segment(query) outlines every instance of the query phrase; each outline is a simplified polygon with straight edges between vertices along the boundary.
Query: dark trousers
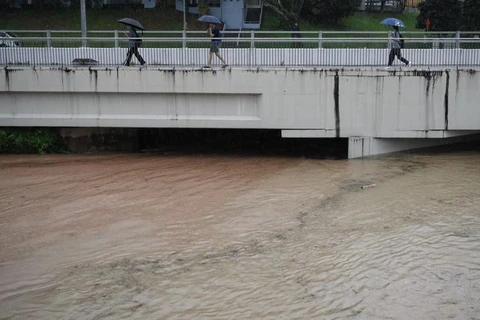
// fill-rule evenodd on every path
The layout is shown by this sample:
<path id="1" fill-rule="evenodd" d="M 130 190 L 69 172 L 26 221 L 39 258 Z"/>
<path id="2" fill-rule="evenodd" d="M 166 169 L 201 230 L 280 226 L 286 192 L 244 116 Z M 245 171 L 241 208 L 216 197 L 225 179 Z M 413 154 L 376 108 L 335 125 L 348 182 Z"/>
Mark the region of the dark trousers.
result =
<path id="1" fill-rule="evenodd" d="M 145 64 L 145 61 L 138 51 L 138 47 L 130 47 L 128 53 L 127 51 L 127 56 L 126 60 L 124 64 L 129 67 L 131 59 L 133 55 L 134 54 L 142 66 L 143 65 Z"/>
<path id="2" fill-rule="evenodd" d="M 295 48 L 299 48 L 303 47 L 303 45 L 300 41 L 301 35 L 300 33 L 292 33 L 292 39 L 293 37 L 292 43 L 292 47 Z M 299 40 L 296 40 L 297 39 Z"/>
<path id="3" fill-rule="evenodd" d="M 407 59 L 403 58 L 401 55 L 401 49 L 399 48 L 393 48 L 390 50 L 389 57 L 388 66 L 391 66 L 395 58 L 395 56 L 401 61 L 406 64 L 408 64 L 409 63 Z"/>

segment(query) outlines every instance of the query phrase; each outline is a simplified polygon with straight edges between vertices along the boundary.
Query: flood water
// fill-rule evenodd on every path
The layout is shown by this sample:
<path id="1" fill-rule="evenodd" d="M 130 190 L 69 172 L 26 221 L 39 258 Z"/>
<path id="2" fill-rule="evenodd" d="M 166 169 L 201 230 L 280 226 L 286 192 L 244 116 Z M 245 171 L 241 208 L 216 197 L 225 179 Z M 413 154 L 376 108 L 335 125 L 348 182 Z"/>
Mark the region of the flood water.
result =
<path id="1" fill-rule="evenodd" d="M 24 156 L 0 156 L 0 319 L 436 319 L 480 319 L 480 151 L 460 151 L 390 156 L 365 160 L 323 160 L 284 156 L 227 155 L 211 154 L 111 154 Z"/>

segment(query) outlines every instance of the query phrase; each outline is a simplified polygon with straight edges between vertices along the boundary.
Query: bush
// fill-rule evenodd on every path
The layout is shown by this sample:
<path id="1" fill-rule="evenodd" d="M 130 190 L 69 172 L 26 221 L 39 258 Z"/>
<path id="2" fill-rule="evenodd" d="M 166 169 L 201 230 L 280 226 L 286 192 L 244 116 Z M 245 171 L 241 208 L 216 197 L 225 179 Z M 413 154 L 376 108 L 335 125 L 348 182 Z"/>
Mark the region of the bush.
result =
<path id="1" fill-rule="evenodd" d="M 51 128 L 0 128 L 0 153 L 13 153 L 36 154 L 41 154 L 59 152 L 64 150 L 61 138 L 57 129 Z"/>
<path id="2" fill-rule="evenodd" d="M 360 4 L 361 0 L 306 0 L 304 10 L 305 14 L 310 18 L 308 19 L 315 22 L 319 22 L 323 24 L 330 24 L 337 25 L 340 20 L 345 17 L 352 15 L 356 10 Z"/>
<path id="3" fill-rule="evenodd" d="M 464 0 L 463 7 L 463 18 L 462 29 L 466 31 L 480 31 L 480 2 L 477 0 Z"/>
<path id="4" fill-rule="evenodd" d="M 420 12 L 417 18 L 417 28 L 424 29 L 426 28 L 425 23 L 428 17 L 430 20 L 430 31 L 459 31 L 461 26 L 462 6 L 460 0 L 426 0 L 418 5 Z"/>

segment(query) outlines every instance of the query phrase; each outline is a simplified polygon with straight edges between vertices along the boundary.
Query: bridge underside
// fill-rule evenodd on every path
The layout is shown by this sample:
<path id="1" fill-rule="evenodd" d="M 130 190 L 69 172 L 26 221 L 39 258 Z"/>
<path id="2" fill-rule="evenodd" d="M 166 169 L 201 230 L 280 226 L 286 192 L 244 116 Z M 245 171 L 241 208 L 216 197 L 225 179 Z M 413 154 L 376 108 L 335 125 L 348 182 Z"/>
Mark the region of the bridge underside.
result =
<path id="1" fill-rule="evenodd" d="M 349 138 L 349 157 L 354 158 L 408 149 L 442 144 L 480 131 L 480 83 L 478 70 L 446 69 L 399 69 L 386 70 L 378 68 L 310 69 L 272 68 L 262 69 L 240 68 L 221 70 L 207 70 L 160 68 L 34 68 L 8 67 L 0 70 L 0 126 L 83 127 L 180 128 L 279 129 L 285 138 Z"/>

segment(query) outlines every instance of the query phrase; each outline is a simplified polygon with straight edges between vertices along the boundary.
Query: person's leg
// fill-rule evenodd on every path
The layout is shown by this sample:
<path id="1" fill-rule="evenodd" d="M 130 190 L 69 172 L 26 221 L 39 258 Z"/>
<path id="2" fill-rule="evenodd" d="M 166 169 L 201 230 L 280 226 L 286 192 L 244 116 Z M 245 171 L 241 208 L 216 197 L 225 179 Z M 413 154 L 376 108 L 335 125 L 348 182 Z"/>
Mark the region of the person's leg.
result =
<path id="1" fill-rule="evenodd" d="M 209 66 L 211 65 L 212 59 L 214 54 L 218 57 L 219 54 L 217 53 L 219 52 L 218 45 L 212 43 L 210 50 L 210 55 Z"/>
<path id="2" fill-rule="evenodd" d="M 140 54 L 137 47 L 135 47 L 134 50 L 135 55 L 138 60 L 139 61 L 141 65 L 144 65 L 145 64 L 145 60 L 143 58 Z"/>
<path id="3" fill-rule="evenodd" d="M 409 61 L 406 59 L 402 57 L 401 53 L 401 49 L 398 49 L 397 55 L 398 59 L 407 65 L 409 64 Z"/>
<path id="4" fill-rule="evenodd" d="M 216 53 L 215 51 L 215 55 L 222 61 L 223 65 L 227 65 L 227 64 L 223 57 L 220 55 L 218 49 Z"/>
<path id="5" fill-rule="evenodd" d="M 213 59 L 214 52 L 210 51 L 209 53 L 208 64 L 206 65 L 210 67 L 212 62 L 212 57 Z"/>
<path id="6" fill-rule="evenodd" d="M 394 56 L 398 59 L 400 60 L 401 58 L 400 49 L 396 48 L 392 50 L 394 50 Z"/>
<path id="7" fill-rule="evenodd" d="M 213 45 L 211 45 L 209 51 L 209 53 L 207 61 L 207 65 L 204 66 L 210 68 L 211 66 L 211 64 L 213 56 L 214 51 L 213 50 Z"/>
<path id="8" fill-rule="evenodd" d="M 128 53 L 127 51 L 127 56 L 126 60 L 124 64 L 127 66 L 131 65 L 130 64 L 131 59 L 133 54 L 133 48 L 129 48 Z"/>
<path id="9" fill-rule="evenodd" d="M 390 51 L 389 55 L 388 66 L 391 66 L 395 57 L 394 49 L 392 48 Z"/>

